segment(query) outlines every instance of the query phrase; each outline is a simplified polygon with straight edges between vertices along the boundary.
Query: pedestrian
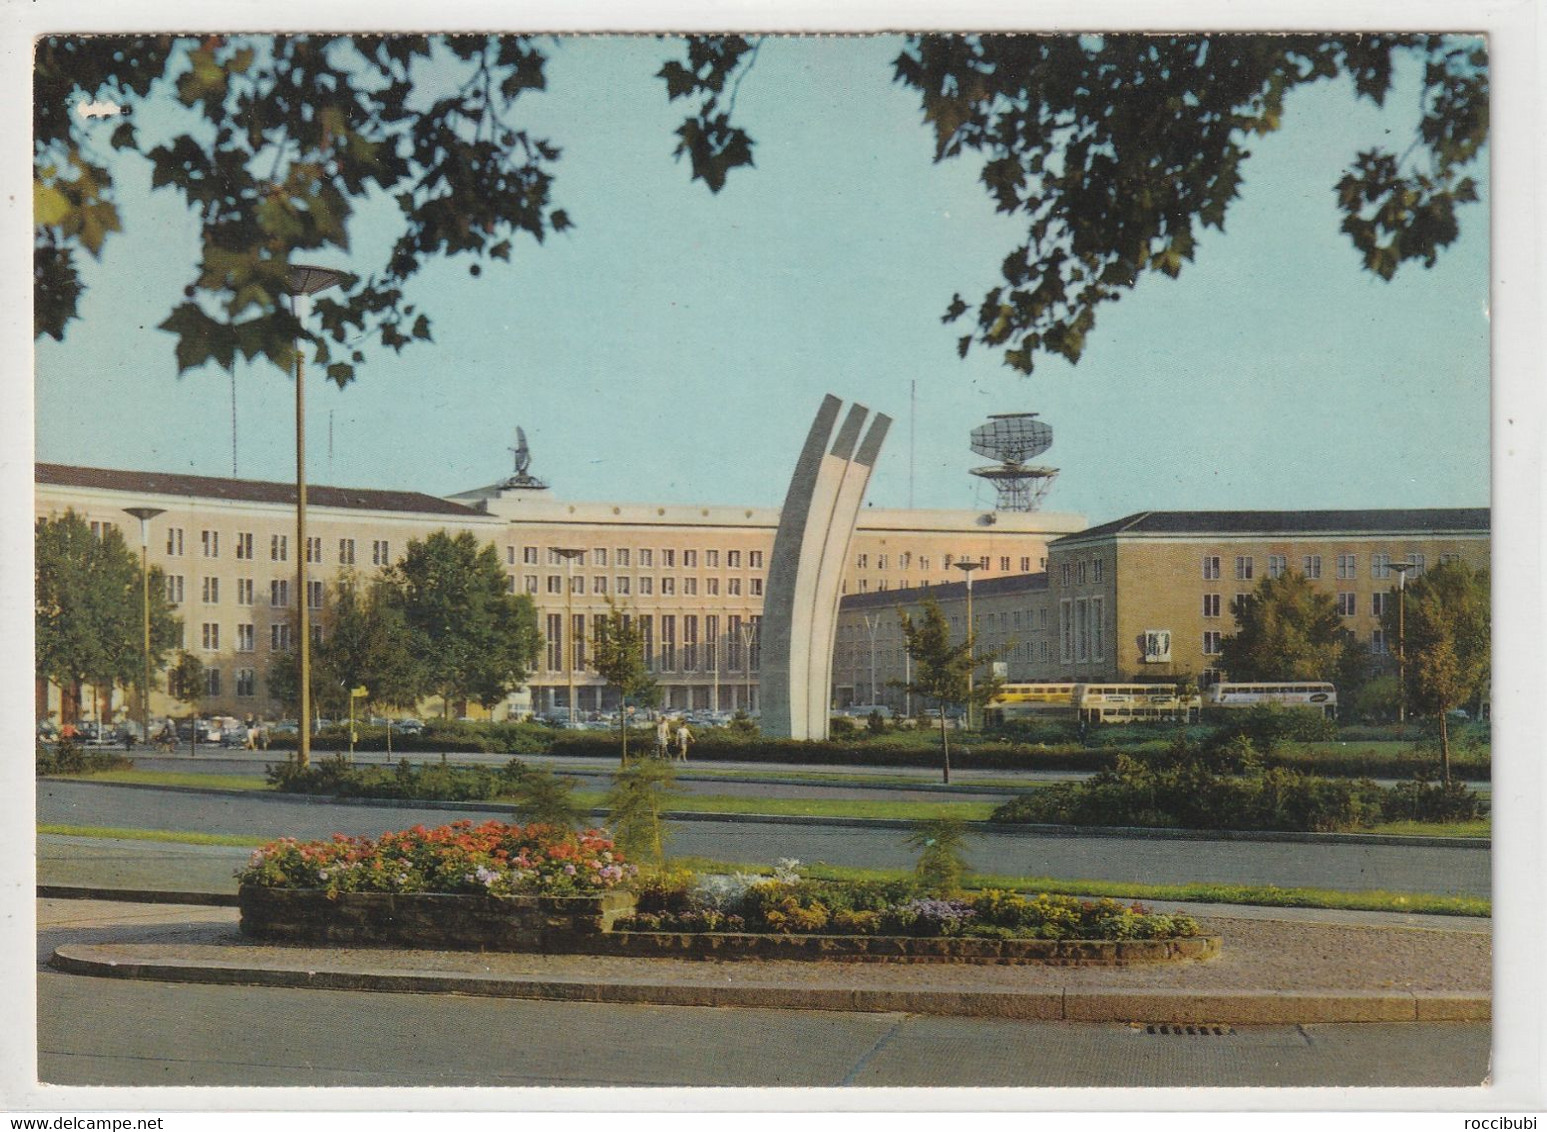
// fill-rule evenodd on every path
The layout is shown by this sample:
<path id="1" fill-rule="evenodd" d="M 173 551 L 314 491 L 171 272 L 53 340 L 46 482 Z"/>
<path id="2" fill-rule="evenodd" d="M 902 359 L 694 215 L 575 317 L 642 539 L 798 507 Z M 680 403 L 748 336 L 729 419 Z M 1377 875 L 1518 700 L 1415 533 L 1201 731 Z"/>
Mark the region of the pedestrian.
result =
<path id="1" fill-rule="evenodd" d="M 257 750 L 257 725 L 253 716 L 249 714 L 246 718 L 245 725 L 245 749 L 250 750 Z"/>
<path id="2" fill-rule="evenodd" d="M 689 747 L 693 737 L 688 725 L 684 720 L 678 727 L 675 734 L 676 746 L 676 760 L 686 763 L 688 757 Z"/>
<path id="3" fill-rule="evenodd" d="M 656 729 L 655 752 L 657 758 L 666 758 L 668 754 L 669 734 L 669 724 L 665 715 L 658 717 Z"/>

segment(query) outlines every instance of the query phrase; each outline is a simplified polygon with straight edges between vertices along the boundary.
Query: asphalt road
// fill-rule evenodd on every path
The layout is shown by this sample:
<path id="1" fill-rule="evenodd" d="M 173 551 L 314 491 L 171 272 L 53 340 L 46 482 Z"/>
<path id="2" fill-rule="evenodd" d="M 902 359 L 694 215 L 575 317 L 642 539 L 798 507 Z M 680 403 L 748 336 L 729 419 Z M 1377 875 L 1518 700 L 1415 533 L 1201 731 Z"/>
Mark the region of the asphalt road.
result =
<path id="1" fill-rule="evenodd" d="M 968 856 L 974 870 L 1004 874 L 1143 883 L 1224 883 L 1487 896 L 1490 890 L 1490 851 L 1487 846 L 1456 848 L 1353 844 L 1159 839 L 1042 834 L 1009 829 L 982 833 L 969 844 Z M 409 806 L 362 806 L 257 795 L 218 795 L 133 788 L 86 782 L 39 781 L 36 820 L 56 824 L 311 838 L 337 833 L 372 835 L 417 824 L 438 825 L 459 818 L 509 817 L 503 811 L 451 811 Z M 668 852 L 747 863 L 770 863 L 781 857 L 865 867 L 909 867 L 914 857 L 899 829 L 782 824 L 765 821 L 674 820 Z"/>
<path id="2" fill-rule="evenodd" d="M 47 1084 L 83 1086 L 758 1086 L 763 1087 L 1002 1086 L 1476 1086 L 1487 1074 L 1490 1034 L 1485 1024 L 1380 1024 L 1243 1027 L 1209 1037 L 1152 1034 L 1123 1024 L 1057 1024 L 885 1014 L 641 1006 L 267 988 L 194 986 L 42 974 L 38 974 L 38 1074 Z"/>

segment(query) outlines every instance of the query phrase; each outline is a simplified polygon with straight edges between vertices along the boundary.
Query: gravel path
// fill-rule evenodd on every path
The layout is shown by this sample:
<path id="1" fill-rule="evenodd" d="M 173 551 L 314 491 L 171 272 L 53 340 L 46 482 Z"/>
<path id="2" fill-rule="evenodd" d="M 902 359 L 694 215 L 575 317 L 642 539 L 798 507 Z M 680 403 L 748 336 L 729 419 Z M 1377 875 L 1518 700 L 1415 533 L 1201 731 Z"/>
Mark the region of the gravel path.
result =
<path id="1" fill-rule="evenodd" d="M 489 978 L 541 977 L 555 980 L 761 986 L 840 987 L 846 989 L 978 990 L 1037 990 L 1041 989 L 1214 991 L 1371 991 L 1485 994 L 1491 989 L 1491 936 L 1485 933 L 1206 918 L 1203 927 L 1224 937 L 1221 956 L 1205 961 L 1113 967 L 1053 967 L 1033 965 L 901 964 L 800 961 L 692 961 L 357 948 L 286 947 L 248 942 L 237 932 L 235 909 L 175 910 L 119 905 L 132 919 L 115 930 L 72 932 L 70 902 L 42 901 L 39 925 L 54 922 L 53 943 L 84 936 L 106 957 L 128 962 L 185 960 L 293 970 L 358 970 L 450 974 Z M 82 921 L 93 918 L 85 902 L 75 902 Z"/>

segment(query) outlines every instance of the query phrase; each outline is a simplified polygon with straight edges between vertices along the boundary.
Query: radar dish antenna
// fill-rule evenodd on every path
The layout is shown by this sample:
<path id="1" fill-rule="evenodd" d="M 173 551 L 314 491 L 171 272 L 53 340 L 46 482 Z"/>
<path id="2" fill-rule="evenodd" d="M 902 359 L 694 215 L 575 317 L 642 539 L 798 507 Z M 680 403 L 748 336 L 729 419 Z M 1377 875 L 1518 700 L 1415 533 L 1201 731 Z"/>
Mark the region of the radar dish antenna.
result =
<path id="1" fill-rule="evenodd" d="M 997 464 L 971 469 L 972 474 L 993 483 L 997 494 L 996 511 L 1028 512 L 1037 510 L 1060 469 L 1045 466 L 1027 465 L 1026 461 L 1047 451 L 1053 443 L 1053 429 L 1035 413 L 992 414 L 986 423 L 972 430 L 970 449 L 976 454 L 1001 461 Z"/>
<path id="2" fill-rule="evenodd" d="M 524 431 L 520 426 L 515 429 L 516 445 L 508 449 L 512 454 L 514 461 L 513 474 L 500 484 L 500 489 L 535 490 L 546 490 L 548 485 L 530 474 L 531 454 Z"/>

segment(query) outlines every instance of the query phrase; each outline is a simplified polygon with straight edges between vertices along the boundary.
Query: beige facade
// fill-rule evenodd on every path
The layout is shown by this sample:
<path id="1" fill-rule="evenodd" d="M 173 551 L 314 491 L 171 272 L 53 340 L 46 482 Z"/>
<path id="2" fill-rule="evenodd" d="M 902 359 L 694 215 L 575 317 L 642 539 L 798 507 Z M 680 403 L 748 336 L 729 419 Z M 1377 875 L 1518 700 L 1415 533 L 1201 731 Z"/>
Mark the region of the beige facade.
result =
<path id="1" fill-rule="evenodd" d="M 1189 675 L 1205 684 L 1217 679 L 1220 641 L 1236 631 L 1232 603 L 1268 577 L 1290 570 L 1307 576 L 1336 602 L 1347 630 L 1379 656 L 1395 647 L 1382 636 L 1380 614 L 1399 580 L 1390 563 L 1411 564 L 1410 576 L 1453 557 L 1478 569 L 1491 563 L 1487 509 L 1299 512 L 1146 512 L 1061 538 L 1050 546 L 1046 574 L 974 582 L 974 615 L 983 652 L 997 655 L 1011 681 L 1165 681 Z M 948 586 L 846 598 L 841 608 L 835 668 L 835 696 L 840 704 L 870 702 L 873 633 L 878 702 L 902 707 L 901 694 L 888 685 L 907 678 L 896 609 L 918 610 L 925 596 L 934 596 L 958 633 L 965 628 L 966 586 L 960 581 Z"/>
<path id="2" fill-rule="evenodd" d="M 649 633 L 651 662 L 670 707 L 726 710 L 757 706 L 757 635 L 777 508 L 566 502 L 545 491 L 493 486 L 445 499 L 416 493 L 309 487 L 307 596 L 316 610 L 322 607 L 323 590 L 347 572 L 366 578 L 398 559 L 409 541 L 441 529 L 466 530 L 497 548 L 513 592 L 531 594 L 547 644 L 525 694 L 496 709 L 496 718 L 525 707 L 548 712 L 568 705 L 565 644 L 575 649 L 576 706 L 585 712 L 607 707 L 600 680 L 585 669 L 585 645 L 594 618 L 613 606 L 640 619 Z M 293 485 L 38 464 L 35 507 L 40 518 L 73 510 L 89 522 L 117 524 L 132 548 L 139 546 L 139 523 L 123 509 L 148 505 L 165 511 L 149 522 L 149 561 L 167 574 L 168 593 L 184 623 L 184 644 L 214 673 L 203 707 L 207 712 L 274 717 L 279 708 L 267 696 L 266 671 L 274 655 L 291 649 L 289 624 L 298 592 Z M 846 592 L 885 592 L 913 581 L 948 578 L 948 561 L 966 554 L 989 562 L 979 577 L 1007 576 L 1046 558 L 1051 540 L 1085 527 L 1079 515 L 986 515 L 977 511 L 902 511 L 863 509 L 843 585 Z M 39 715 L 62 712 L 60 689 L 39 689 Z M 151 702 L 154 716 L 185 708 L 158 693 Z M 582 551 L 571 560 L 561 550 Z"/>

